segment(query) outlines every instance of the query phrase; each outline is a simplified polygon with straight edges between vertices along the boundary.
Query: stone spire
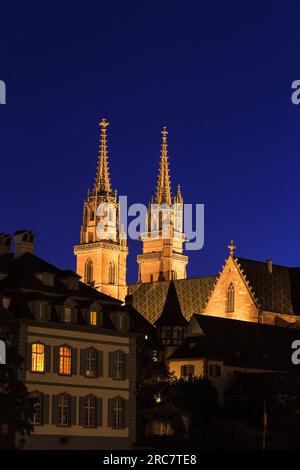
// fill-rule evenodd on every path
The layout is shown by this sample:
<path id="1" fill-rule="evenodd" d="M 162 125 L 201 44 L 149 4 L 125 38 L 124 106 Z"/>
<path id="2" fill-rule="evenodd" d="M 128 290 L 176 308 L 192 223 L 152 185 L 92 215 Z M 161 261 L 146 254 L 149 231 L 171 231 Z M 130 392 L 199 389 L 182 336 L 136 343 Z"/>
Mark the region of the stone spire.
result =
<path id="1" fill-rule="evenodd" d="M 180 184 L 178 184 L 176 196 L 175 195 L 174 202 L 177 203 L 181 203 L 181 204 L 183 203 L 183 199 L 181 191 L 181 187 Z"/>
<path id="2" fill-rule="evenodd" d="M 101 130 L 99 151 L 97 171 L 95 179 L 94 187 L 94 191 L 99 195 L 110 196 L 112 191 L 111 186 L 110 179 L 108 162 L 107 143 L 107 136 L 106 134 L 109 123 L 104 117 L 99 124 Z"/>
<path id="3" fill-rule="evenodd" d="M 160 205 L 165 204 L 171 206 L 172 202 L 171 188 L 169 171 L 168 154 L 167 136 L 168 132 L 167 131 L 165 126 L 161 132 L 162 136 L 161 152 L 159 172 L 156 191 L 155 202 Z"/>

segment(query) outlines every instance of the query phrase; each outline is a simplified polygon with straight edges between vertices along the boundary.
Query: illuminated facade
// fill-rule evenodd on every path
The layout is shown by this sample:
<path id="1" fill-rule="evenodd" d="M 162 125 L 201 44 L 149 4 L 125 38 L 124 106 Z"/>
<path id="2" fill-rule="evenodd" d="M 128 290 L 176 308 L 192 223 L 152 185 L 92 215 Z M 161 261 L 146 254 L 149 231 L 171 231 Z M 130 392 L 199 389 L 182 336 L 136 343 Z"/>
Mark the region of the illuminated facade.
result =
<path id="1" fill-rule="evenodd" d="M 107 128 L 109 123 L 103 118 L 100 123 L 101 133 L 98 166 L 93 189 L 89 192 L 83 208 L 83 220 L 80 235 L 80 244 L 74 247 L 77 263 L 76 271 L 83 281 L 104 293 L 123 301 L 127 292 L 126 283 L 126 262 L 128 251 L 126 237 L 120 225 L 120 217 L 117 191 L 112 189 L 109 173 L 107 143 Z"/>

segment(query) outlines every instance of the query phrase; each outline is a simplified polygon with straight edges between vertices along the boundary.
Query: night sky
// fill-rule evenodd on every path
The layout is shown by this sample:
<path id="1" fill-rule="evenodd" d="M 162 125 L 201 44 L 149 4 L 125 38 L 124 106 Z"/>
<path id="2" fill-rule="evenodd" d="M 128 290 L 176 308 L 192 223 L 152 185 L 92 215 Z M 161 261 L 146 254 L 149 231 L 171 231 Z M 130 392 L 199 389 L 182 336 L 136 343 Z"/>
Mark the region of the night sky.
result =
<path id="1" fill-rule="evenodd" d="M 98 121 L 104 116 L 111 122 L 108 129 L 111 183 L 123 195 L 127 194 L 130 202 L 148 202 L 155 189 L 158 167 L 162 126 L 167 125 L 172 187 L 180 181 L 185 203 L 205 203 L 205 246 L 200 252 L 189 252 L 188 276 L 217 274 L 228 253 L 227 245 L 232 237 L 237 243 L 237 255 L 260 260 L 273 259 L 274 263 L 300 266 L 300 107 L 291 103 L 291 82 L 300 78 L 300 3 L 291 1 L 213 2 L 187 1 L 98 1 L 85 2 L 27 1 L 2 2 L 0 12 L 0 77 L 7 85 L 7 104 L 0 107 L 1 204 L 0 209 L 0 231 L 11 233 L 24 227 L 37 232 L 36 254 L 61 267 L 75 269 L 73 245 L 78 243 L 83 200 L 95 176 L 99 139 Z M 135 282 L 137 274 L 136 256 L 142 249 L 140 242 L 129 242 L 128 281 Z"/>

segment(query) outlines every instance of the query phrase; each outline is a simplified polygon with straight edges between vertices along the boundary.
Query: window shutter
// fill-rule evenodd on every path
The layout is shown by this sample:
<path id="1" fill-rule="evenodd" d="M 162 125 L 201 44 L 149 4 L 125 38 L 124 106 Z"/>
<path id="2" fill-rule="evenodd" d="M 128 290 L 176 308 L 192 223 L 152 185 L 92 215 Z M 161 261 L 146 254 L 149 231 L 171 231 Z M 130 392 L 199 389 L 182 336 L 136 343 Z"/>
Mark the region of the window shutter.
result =
<path id="1" fill-rule="evenodd" d="M 111 352 L 109 354 L 109 377 L 113 377 L 115 376 L 114 369 L 114 354 L 115 353 Z"/>
<path id="2" fill-rule="evenodd" d="M 72 375 L 76 375 L 77 373 L 77 349 L 73 348 L 72 349 L 72 358 L 71 371 Z"/>
<path id="3" fill-rule="evenodd" d="M 113 425 L 113 401 L 114 401 L 113 399 L 109 399 L 108 402 L 108 426 L 112 427 Z"/>
<path id="4" fill-rule="evenodd" d="M 30 371 L 31 371 L 32 363 L 32 344 L 30 343 L 29 342 L 26 346 L 26 369 Z"/>
<path id="5" fill-rule="evenodd" d="M 52 306 L 51 304 L 47 304 L 46 307 L 46 317 L 47 321 L 51 321 L 52 317 Z"/>
<path id="6" fill-rule="evenodd" d="M 103 402 L 102 398 L 97 398 L 96 409 L 97 414 L 96 419 L 97 427 L 98 427 L 102 426 L 103 417 L 102 412 Z"/>
<path id="7" fill-rule="evenodd" d="M 55 346 L 53 349 L 53 371 L 54 373 L 58 373 L 59 371 L 59 347 Z"/>
<path id="8" fill-rule="evenodd" d="M 50 372 L 51 364 L 51 347 L 49 345 L 45 345 L 45 372 Z"/>
<path id="9" fill-rule="evenodd" d="M 71 425 L 76 425 L 77 423 L 77 417 L 76 408 L 77 398 L 73 396 L 70 397 L 71 415 Z"/>
<path id="10" fill-rule="evenodd" d="M 52 424 L 58 425 L 58 395 L 53 395 L 52 398 Z"/>
<path id="11" fill-rule="evenodd" d="M 186 366 L 182 365 L 181 367 L 181 371 L 180 376 L 183 377 L 184 377 L 185 372 L 185 368 L 184 367 Z"/>
<path id="12" fill-rule="evenodd" d="M 123 400 L 124 412 L 123 414 L 124 418 L 124 422 L 123 420 L 124 426 L 125 427 L 129 427 L 129 422 L 130 414 L 129 416 L 130 411 L 130 407 L 129 400 Z"/>
<path id="13" fill-rule="evenodd" d="M 79 400 L 79 424 L 80 426 L 84 426 L 85 424 L 85 403 L 86 397 L 80 397 Z"/>
<path id="14" fill-rule="evenodd" d="M 49 424 L 49 403 L 50 405 L 49 397 L 50 399 L 49 395 L 43 395 L 43 424 Z"/>
<path id="15" fill-rule="evenodd" d="M 103 351 L 98 351 L 97 358 L 97 377 L 103 377 Z"/>
<path id="16" fill-rule="evenodd" d="M 85 375 L 86 369 L 86 351 L 85 349 L 81 349 L 80 352 L 80 375 Z"/>

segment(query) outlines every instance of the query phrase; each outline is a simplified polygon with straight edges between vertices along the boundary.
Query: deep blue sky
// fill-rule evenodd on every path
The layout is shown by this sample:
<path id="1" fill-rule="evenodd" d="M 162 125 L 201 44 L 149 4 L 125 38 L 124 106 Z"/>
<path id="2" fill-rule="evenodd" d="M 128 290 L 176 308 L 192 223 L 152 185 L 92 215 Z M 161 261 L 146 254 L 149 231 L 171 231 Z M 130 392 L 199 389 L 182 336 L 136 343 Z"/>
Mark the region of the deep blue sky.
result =
<path id="1" fill-rule="evenodd" d="M 300 3 L 291 1 L 213 2 L 185 1 L 98 1 L 84 2 L 28 1 L 2 2 L 0 36 L 0 78 L 7 84 L 7 104 L 0 107 L 0 145 L 1 165 L 0 194 L 0 230 L 9 233 L 24 227 L 37 231 L 37 254 L 59 266 L 74 269 L 73 245 L 78 242 L 83 200 L 95 174 L 99 136 L 98 121 L 104 116 L 110 121 L 109 134 L 110 171 L 113 185 L 132 202 L 147 202 L 155 189 L 162 126 L 166 125 L 169 132 L 170 163 L 173 189 L 180 181 L 185 202 L 205 204 L 205 246 L 201 251 L 190 253 L 189 276 L 217 273 L 227 255 L 228 240 L 233 237 L 238 246 L 237 255 L 263 260 L 270 258 L 281 264 L 300 265 L 300 106 L 291 104 L 291 81 L 300 78 Z M 140 243 L 131 243 L 128 264 L 128 282 L 136 280 L 136 255 L 141 249 Z"/>

